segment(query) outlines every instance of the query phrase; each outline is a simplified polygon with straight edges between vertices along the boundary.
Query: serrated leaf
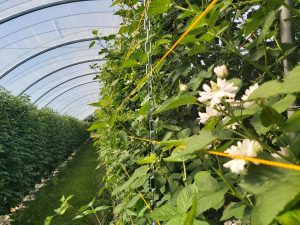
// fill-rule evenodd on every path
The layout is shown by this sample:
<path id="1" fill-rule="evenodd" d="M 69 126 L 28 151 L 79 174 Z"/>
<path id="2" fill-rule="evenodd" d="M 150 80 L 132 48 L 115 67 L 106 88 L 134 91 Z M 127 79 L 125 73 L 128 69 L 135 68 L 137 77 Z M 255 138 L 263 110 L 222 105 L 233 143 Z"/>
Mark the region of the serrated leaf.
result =
<path id="1" fill-rule="evenodd" d="M 279 213 L 286 209 L 289 203 L 291 208 L 293 206 L 292 202 L 297 202 L 300 198 L 300 176 L 299 172 L 285 170 L 277 168 L 272 167 L 252 165 L 249 169 L 247 174 L 244 179 L 244 182 L 240 184 L 242 187 L 256 195 L 257 202 L 255 206 L 252 211 L 252 225 L 269 225 L 276 217 Z"/>
<path id="2" fill-rule="evenodd" d="M 171 4 L 171 0 L 152 0 L 150 5 L 148 11 L 149 16 L 153 16 L 157 15 L 162 14 L 168 10 L 170 8 Z"/>
<path id="3" fill-rule="evenodd" d="M 244 211 L 246 207 L 244 204 L 240 203 L 231 202 L 225 209 L 223 212 L 223 214 L 220 220 L 222 221 L 230 219 L 233 217 L 237 219 L 241 219 L 243 217 L 244 213 Z"/>
<path id="4" fill-rule="evenodd" d="M 277 95 L 279 94 L 279 90 L 282 88 L 282 84 L 274 80 L 266 82 L 260 86 L 249 96 L 249 100 L 252 100 L 264 98 L 268 98 L 272 96 Z"/>
<path id="5" fill-rule="evenodd" d="M 180 107 L 180 106 L 194 104 L 198 104 L 197 102 L 197 98 L 193 96 L 186 94 L 185 95 L 177 96 L 171 98 L 162 103 L 157 109 L 154 113 L 155 114 L 163 112 Z"/>
<path id="6" fill-rule="evenodd" d="M 217 210 L 223 206 L 225 201 L 225 200 L 224 196 L 227 191 L 227 189 L 223 189 L 215 192 L 199 192 L 198 195 L 197 199 L 198 199 L 197 213 L 196 214 L 197 216 L 206 211 L 209 209 L 213 208 L 213 209 Z"/>
<path id="7" fill-rule="evenodd" d="M 162 221 L 167 221 L 171 219 L 173 217 L 179 214 L 179 213 L 175 207 L 169 205 L 165 205 L 159 208 L 154 209 L 149 215 L 149 217 L 155 220 Z"/>
<path id="8" fill-rule="evenodd" d="M 197 188 L 193 185 L 189 185 L 189 186 L 184 187 L 184 189 L 180 191 L 179 195 L 177 197 L 177 207 L 179 211 L 179 212 L 184 213 L 189 209 L 192 204 L 193 200 L 194 197 L 197 192 Z"/>
<path id="9" fill-rule="evenodd" d="M 194 223 L 195 218 L 196 214 L 197 206 L 197 196 L 195 193 L 193 198 L 192 205 L 192 206 L 190 210 L 187 215 L 187 217 L 184 223 L 184 225 L 193 225 Z"/>
<path id="10" fill-rule="evenodd" d="M 199 171 L 194 177 L 195 185 L 197 186 L 198 190 L 203 192 L 208 191 L 214 192 L 215 191 L 218 189 L 218 183 L 216 179 L 211 176 L 210 172 L 206 171 Z"/>

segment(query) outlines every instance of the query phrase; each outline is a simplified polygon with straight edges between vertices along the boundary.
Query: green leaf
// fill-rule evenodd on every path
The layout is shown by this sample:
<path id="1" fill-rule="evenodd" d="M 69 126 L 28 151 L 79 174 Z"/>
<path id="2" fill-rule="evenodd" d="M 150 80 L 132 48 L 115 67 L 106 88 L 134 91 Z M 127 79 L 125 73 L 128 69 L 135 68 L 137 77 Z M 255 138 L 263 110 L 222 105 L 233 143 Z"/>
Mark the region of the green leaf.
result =
<path id="1" fill-rule="evenodd" d="M 197 98 L 193 96 L 187 94 L 183 94 L 185 95 L 177 96 L 173 97 L 167 100 L 160 105 L 154 113 L 155 114 L 167 111 L 172 109 L 177 108 L 184 105 L 195 104 L 197 104 Z"/>
<path id="2" fill-rule="evenodd" d="M 157 154 L 153 153 L 152 154 L 147 156 L 142 159 L 135 161 L 139 164 L 147 164 L 154 163 L 157 159 L 156 155 Z"/>
<path id="3" fill-rule="evenodd" d="M 257 198 L 257 202 L 255 206 L 252 211 L 252 216 L 251 214 L 252 221 L 251 225 L 269 225 L 276 217 L 280 213 L 284 210 L 294 206 L 293 205 L 300 199 L 300 176 L 299 172 L 285 170 L 278 168 L 263 166 L 251 165 L 246 176 L 245 175 L 244 181 L 240 185 L 248 191 L 256 194 Z"/>
<path id="4" fill-rule="evenodd" d="M 287 119 L 285 126 L 284 124 L 284 129 L 287 131 L 292 132 L 299 131 L 300 129 L 300 111 L 295 112 L 288 120 Z"/>
<path id="5" fill-rule="evenodd" d="M 49 216 L 45 219 L 44 224 L 45 225 L 50 225 L 52 220 L 53 216 Z"/>
<path id="6" fill-rule="evenodd" d="M 285 120 L 284 116 L 283 116 L 277 112 L 277 111 L 270 107 L 264 107 L 261 113 L 261 118 L 262 124 L 266 127 L 276 124 L 280 126 L 284 124 Z"/>
<path id="7" fill-rule="evenodd" d="M 300 225 L 300 209 L 295 210 L 286 212 L 285 213 L 281 215 L 276 218 L 277 220 L 278 221 L 279 221 L 281 225 Z"/>
<path id="8" fill-rule="evenodd" d="M 184 189 L 180 191 L 179 195 L 177 197 L 177 207 L 179 211 L 179 212 L 184 213 L 189 209 L 192 204 L 193 200 L 194 197 L 197 192 L 197 189 L 195 185 L 190 185 L 185 187 L 184 188 Z"/>
<path id="9" fill-rule="evenodd" d="M 300 92 L 300 66 L 298 66 L 296 67 L 288 73 L 285 78 L 282 85 L 282 89 L 279 90 L 281 94 L 282 93 L 296 93 Z"/>
<path id="10" fill-rule="evenodd" d="M 94 210 L 97 212 L 98 211 L 106 210 L 107 209 L 112 208 L 112 206 L 103 205 L 103 206 L 96 207 Z"/>
<path id="11" fill-rule="evenodd" d="M 217 210 L 223 206 L 225 201 L 225 200 L 224 196 L 227 191 L 227 189 L 221 189 L 221 190 L 214 192 L 199 192 L 198 195 L 198 204 L 196 216 L 197 214 L 197 216 L 206 211 L 209 209 L 213 208 L 213 209 Z"/>
<path id="12" fill-rule="evenodd" d="M 191 210 L 188 212 L 187 217 L 184 223 L 184 225 L 193 225 L 194 223 L 195 218 L 196 214 L 197 206 L 197 196 L 195 193 L 194 196 L 192 204 Z"/>
<path id="13" fill-rule="evenodd" d="M 244 211 L 246 206 L 244 204 L 240 203 L 231 202 L 225 209 L 223 212 L 223 214 L 220 220 L 222 221 L 230 219 L 233 217 L 237 219 L 242 219 L 243 215 L 244 215 Z"/>
<path id="14" fill-rule="evenodd" d="M 92 34 L 94 35 L 98 35 L 98 32 L 100 31 L 96 30 L 92 30 Z"/>
<path id="15" fill-rule="evenodd" d="M 262 42 L 264 39 L 271 26 L 276 18 L 276 12 L 275 10 L 271 10 L 270 12 L 269 10 L 267 17 L 266 15 L 265 20 L 261 31 L 257 41 L 258 44 Z"/>
<path id="16" fill-rule="evenodd" d="M 175 207 L 169 205 L 165 205 L 159 208 L 154 209 L 149 215 L 149 217 L 155 220 L 162 221 L 167 221 L 171 219 L 173 217 L 179 214 L 179 213 Z"/>
<path id="17" fill-rule="evenodd" d="M 96 130 L 100 128 L 106 128 L 110 126 L 105 122 L 103 121 L 96 121 L 92 123 L 92 125 L 86 130 L 91 131 Z"/>
<path id="18" fill-rule="evenodd" d="M 115 195 L 119 193 L 130 186 L 137 178 L 142 177 L 146 175 L 149 169 L 150 168 L 146 165 L 138 168 L 137 168 L 133 174 L 130 179 L 123 183 L 122 185 L 118 186 L 113 190 L 112 195 Z"/>
<path id="19" fill-rule="evenodd" d="M 121 67 L 122 68 L 126 68 L 135 66 L 139 63 L 134 59 L 129 59 L 123 63 Z"/>
<path id="20" fill-rule="evenodd" d="M 68 202 L 69 200 L 73 198 L 74 195 L 72 195 L 68 196 L 65 200 L 65 197 L 63 196 L 60 201 L 62 202 L 61 206 L 57 209 L 54 210 L 57 214 L 62 215 L 65 213 L 70 206 Z"/>
<path id="21" fill-rule="evenodd" d="M 199 191 L 205 192 L 206 191 L 210 191 L 212 192 L 217 190 L 218 188 L 218 183 L 216 179 L 212 177 L 209 171 L 200 171 L 194 176 L 194 180 L 197 187 Z"/>
<path id="22" fill-rule="evenodd" d="M 225 131 L 220 132 L 214 131 L 207 131 L 203 130 L 199 132 L 199 135 L 195 135 L 185 139 L 177 140 L 172 140 L 159 143 L 163 146 L 169 144 L 176 144 L 181 150 L 181 152 L 172 153 L 170 157 L 164 159 L 166 159 L 166 160 L 170 159 L 174 160 L 174 159 L 194 153 L 198 150 L 201 150 L 213 141 L 217 139 L 227 139 L 230 135 L 230 133 Z"/>
<path id="23" fill-rule="evenodd" d="M 275 104 L 272 104 L 271 107 L 277 111 L 279 113 L 283 113 L 285 111 L 295 102 L 296 98 L 294 95 L 293 95 L 290 94 L 286 96 L 280 100 L 275 102 Z"/>
<path id="24" fill-rule="evenodd" d="M 281 90 L 282 86 L 282 84 L 274 80 L 266 82 L 260 86 L 249 96 L 249 100 L 259 99 L 264 98 L 268 98 L 272 96 L 277 95 L 279 94 L 279 90 Z"/>
<path id="25" fill-rule="evenodd" d="M 89 46 L 89 48 L 92 48 L 96 43 L 96 41 L 92 41 Z"/>
<path id="26" fill-rule="evenodd" d="M 171 0 L 152 0 L 148 10 L 148 14 L 149 16 L 153 16 L 157 15 L 162 14 L 168 10 L 170 8 L 171 4 Z"/>

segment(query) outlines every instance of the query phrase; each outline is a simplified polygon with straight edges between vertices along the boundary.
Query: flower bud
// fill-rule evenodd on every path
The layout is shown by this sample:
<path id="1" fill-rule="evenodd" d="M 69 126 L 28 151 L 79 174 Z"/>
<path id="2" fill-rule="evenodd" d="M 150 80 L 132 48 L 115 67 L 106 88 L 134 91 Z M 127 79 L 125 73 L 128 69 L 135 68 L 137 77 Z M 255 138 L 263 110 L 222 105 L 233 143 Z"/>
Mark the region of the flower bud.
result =
<path id="1" fill-rule="evenodd" d="M 183 84 L 180 84 L 179 87 L 180 91 L 183 92 L 187 91 L 188 89 L 187 85 Z"/>
<path id="2" fill-rule="evenodd" d="M 214 68 L 214 71 L 219 78 L 223 79 L 227 77 L 228 75 L 228 71 L 226 65 L 220 65 L 222 66 L 218 66 Z"/>

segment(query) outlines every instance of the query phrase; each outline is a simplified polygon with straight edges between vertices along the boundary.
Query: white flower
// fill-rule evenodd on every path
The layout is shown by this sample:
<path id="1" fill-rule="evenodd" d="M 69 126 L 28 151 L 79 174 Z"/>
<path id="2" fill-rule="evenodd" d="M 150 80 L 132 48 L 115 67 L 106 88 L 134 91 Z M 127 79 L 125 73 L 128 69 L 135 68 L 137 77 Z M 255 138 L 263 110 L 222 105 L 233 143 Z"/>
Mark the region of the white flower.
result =
<path id="1" fill-rule="evenodd" d="M 228 71 L 226 65 L 220 65 L 222 66 L 218 66 L 214 68 L 214 71 L 219 78 L 223 79 L 227 77 L 228 75 Z"/>
<path id="2" fill-rule="evenodd" d="M 288 154 L 288 149 L 285 147 L 280 147 L 280 151 L 277 152 L 282 155 L 287 157 L 289 153 Z M 272 153 L 271 155 L 275 158 L 281 158 L 281 156 L 276 153 Z"/>
<path id="3" fill-rule="evenodd" d="M 212 107 L 220 103 L 223 98 L 227 98 L 232 99 L 235 97 L 236 92 L 238 88 L 232 83 L 227 82 L 224 78 L 224 80 L 217 78 L 217 83 L 210 81 L 211 87 L 206 84 L 202 85 L 204 90 L 205 91 L 199 92 L 200 98 L 199 96 L 198 101 L 202 103 L 206 102 L 210 100 L 210 107 Z"/>
<path id="4" fill-rule="evenodd" d="M 209 119 L 212 117 L 218 116 L 222 114 L 221 113 L 213 108 L 207 107 L 206 108 L 206 113 L 203 113 L 199 112 L 199 120 L 200 118 L 199 124 L 205 124 L 208 120 Z"/>
<path id="5" fill-rule="evenodd" d="M 224 152 L 233 155 L 251 157 L 255 157 L 257 156 L 257 152 L 258 152 L 263 149 L 262 148 L 258 142 L 252 140 L 246 139 L 241 142 L 237 142 L 237 146 L 233 145 L 228 149 Z M 245 171 L 245 165 L 248 163 L 244 160 L 238 159 L 234 159 L 222 165 L 226 168 L 230 168 L 230 170 L 234 173 L 240 174 L 241 173 Z"/>
<path id="6" fill-rule="evenodd" d="M 188 88 L 187 85 L 183 84 L 181 84 L 180 83 L 179 88 L 181 92 L 187 91 Z"/>
<path id="7" fill-rule="evenodd" d="M 226 225 L 242 225 L 241 221 L 239 220 L 230 220 L 228 221 L 227 221 L 223 224 Z"/>
<path id="8" fill-rule="evenodd" d="M 244 102 L 243 105 L 244 108 L 249 108 L 254 102 L 252 101 L 247 101 L 249 97 L 258 87 L 258 84 L 257 83 L 251 86 L 246 90 L 244 95 L 243 95 L 241 99 L 244 101 L 246 101 L 248 102 Z"/>

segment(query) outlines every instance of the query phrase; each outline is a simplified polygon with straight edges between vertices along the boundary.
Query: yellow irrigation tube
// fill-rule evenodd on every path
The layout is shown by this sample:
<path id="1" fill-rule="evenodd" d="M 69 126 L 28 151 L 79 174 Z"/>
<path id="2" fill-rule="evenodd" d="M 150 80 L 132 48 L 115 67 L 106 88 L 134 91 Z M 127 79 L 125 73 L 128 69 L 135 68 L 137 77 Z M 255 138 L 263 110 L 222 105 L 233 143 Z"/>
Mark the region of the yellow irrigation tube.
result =
<path id="1" fill-rule="evenodd" d="M 125 102 L 129 100 L 129 98 L 139 90 L 145 83 L 148 78 L 157 68 L 163 61 L 163 60 L 167 58 L 167 57 L 178 45 L 190 32 L 198 23 L 199 21 L 205 17 L 212 8 L 218 1 L 219 0 L 213 0 L 202 13 L 197 16 L 195 20 L 191 23 L 187 29 L 173 45 L 162 57 L 155 65 L 145 77 L 143 77 L 137 85 L 121 103 L 117 109 L 118 110 L 123 106 Z"/>
<path id="2" fill-rule="evenodd" d="M 247 156 L 231 155 L 226 153 L 214 151 L 207 151 L 208 154 L 216 155 L 220 156 L 234 159 L 238 159 L 254 163 L 257 163 L 265 165 L 270 166 L 287 169 L 292 170 L 300 171 L 300 167 L 299 165 L 283 163 L 274 161 L 266 160 L 258 158 L 246 157 Z"/>
<path id="3" fill-rule="evenodd" d="M 281 168 L 286 169 L 300 171 L 300 165 L 291 164 L 274 161 L 267 160 L 253 157 L 249 157 L 236 155 L 231 155 L 226 153 L 214 151 L 205 150 L 201 149 L 203 150 L 198 150 L 212 155 L 216 155 L 228 158 L 246 160 L 244 161 L 255 163 Z M 155 144 L 161 144 L 162 142 L 152 140 L 145 138 L 136 137 L 132 136 L 129 136 L 129 138 L 149 142 L 151 142 Z"/>

